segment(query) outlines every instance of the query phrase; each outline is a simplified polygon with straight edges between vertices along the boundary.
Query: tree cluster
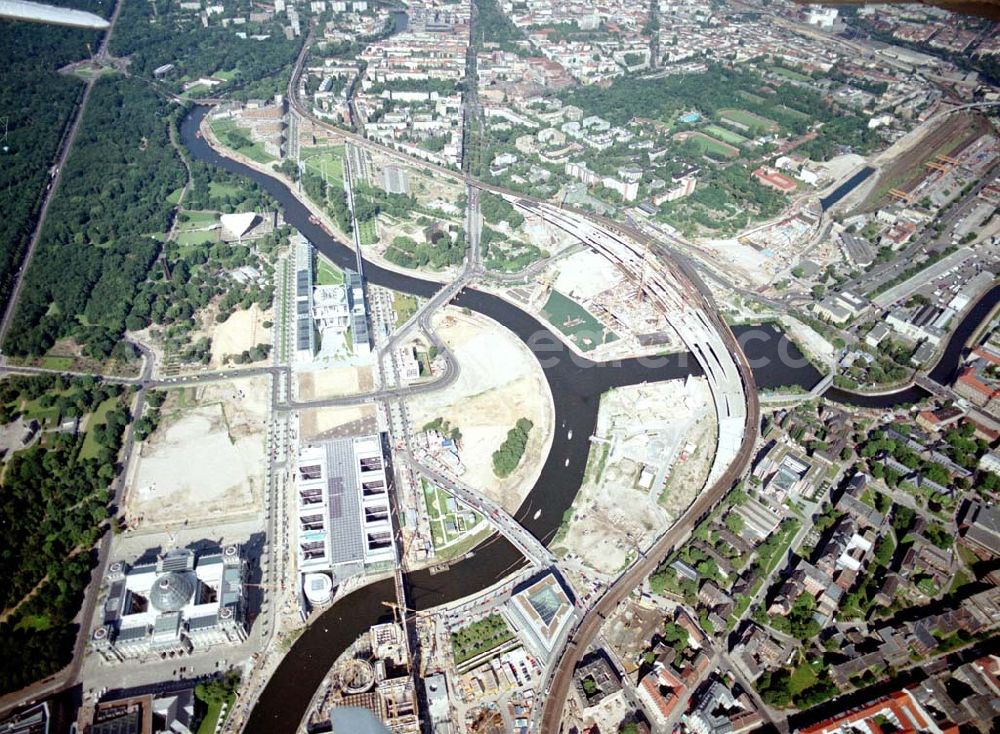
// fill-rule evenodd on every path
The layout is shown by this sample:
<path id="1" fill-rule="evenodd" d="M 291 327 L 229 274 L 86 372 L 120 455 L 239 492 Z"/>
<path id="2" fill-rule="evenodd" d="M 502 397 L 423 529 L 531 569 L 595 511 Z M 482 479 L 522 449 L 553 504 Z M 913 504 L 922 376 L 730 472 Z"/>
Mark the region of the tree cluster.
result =
<path id="1" fill-rule="evenodd" d="M 130 60 L 129 73 L 151 77 L 154 69 L 170 62 L 175 67 L 168 79 L 199 78 L 225 71 L 232 75 L 231 86 L 262 79 L 291 65 L 300 47 L 301 39 L 286 40 L 278 20 L 261 23 L 248 23 L 238 28 L 248 37 L 237 36 L 234 28 L 225 28 L 215 22 L 203 27 L 199 13 L 185 10 L 169 0 L 155 0 L 147 3 L 124 3 L 112 39 L 112 53 L 117 56 L 128 56 Z M 235 5 L 227 2 L 227 11 L 247 15 L 255 10 L 250 0 L 239 0 Z"/>
<path id="2" fill-rule="evenodd" d="M 503 221 L 507 222 L 512 229 L 518 228 L 524 221 L 524 217 L 504 198 L 491 192 L 483 191 L 480 197 L 480 210 L 485 222 L 496 225 Z"/>
<path id="3" fill-rule="evenodd" d="M 184 168 L 169 140 L 165 121 L 182 111 L 171 108 L 147 86 L 133 79 L 104 78 L 96 83 L 58 192 L 51 206 L 39 248 L 33 260 L 5 348 L 17 355 L 43 355 L 58 338 L 73 336 L 82 344 L 86 355 L 103 360 L 114 354 L 138 285 L 145 280 L 160 247 L 151 234 L 165 232 L 172 208 L 167 197 L 184 182 Z"/>
<path id="4" fill-rule="evenodd" d="M 70 75 L 58 74 L 57 68 L 86 57 L 86 41 L 96 41 L 96 34 L 88 34 L 78 29 L 29 23 L 3 22 L 0 26 L 0 46 L 3 62 L 0 66 L 0 108 L 7 119 L 6 137 L 0 149 L 0 307 L 5 305 L 32 232 L 62 137 L 68 126 L 70 117 L 83 91 L 82 82 Z"/>
<path id="5" fill-rule="evenodd" d="M 517 467 L 524 453 L 530 432 L 534 424 L 526 418 L 519 418 L 514 428 L 509 430 L 506 438 L 499 448 L 492 456 L 493 473 L 500 478 L 508 477 Z"/>
<path id="6" fill-rule="evenodd" d="M 97 456 L 80 458 L 85 436 L 66 433 L 45 433 L 43 441 L 10 456 L 0 489 L 0 524 L 4 529 L 4 543 L 0 550 L 0 576 L 6 581 L 0 588 L 0 609 L 10 613 L 0 627 L 0 653 L 5 661 L 0 674 L 0 691 L 14 690 L 67 664 L 77 631 L 73 621 L 90 574 L 91 551 L 109 514 L 110 486 L 117 470 L 116 459 L 129 418 L 126 400 L 129 394 L 119 386 L 104 384 L 94 378 L 35 377 L 5 380 L 0 395 L 6 404 L 36 399 L 42 405 L 57 406 L 69 416 L 93 411 L 100 404 L 117 397 L 117 402 L 104 413 L 104 422 L 87 427 L 98 444 Z"/>

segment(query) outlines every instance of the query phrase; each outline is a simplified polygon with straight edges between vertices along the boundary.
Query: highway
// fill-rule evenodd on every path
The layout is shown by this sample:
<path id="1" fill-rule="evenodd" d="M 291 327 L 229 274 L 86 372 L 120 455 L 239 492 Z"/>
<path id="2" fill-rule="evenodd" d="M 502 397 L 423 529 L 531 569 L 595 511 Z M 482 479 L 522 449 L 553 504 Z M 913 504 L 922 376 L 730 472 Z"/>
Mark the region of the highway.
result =
<path id="1" fill-rule="evenodd" d="M 752 458 L 760 419 L 757 389 L 751 369 L 733 333 L 717 314 L 707 289 L 693 273 L 682 272 L 683 265 L 674 266 L 660 253 L 657 262 L 664 262 L 664 272 L 654 272 L 650 278 L 642 273 L 648 264 L 645 253 L 632 252 L 618 232 L 603 226 L 604 234 L 612 241 L 602 244 L 591 236 L 587 242 L 619 265 L 634 279 L 643 278 L 645 287 L 675 316 L 679 313 L 686 322 L 695 326 L 695 339 L 689 343 L 708 375 L 720 422 L 720 441 L 725 423 L 740 420 L 742 433 L 738 447 L 731 458 L 725 456 L 713 466 L 714 481 L 674 523 L 600 597 L 553 654 L 554 665 L 546 668 L 543 689 L 544 709 L 535 712 L 536 731 L 558 732 L 574 669 L 608 616 L 659 564 L 688 538 L 695 525 L 712 510 L 741 476 Z M 725 356 L 715 353 L 708 331 L 711 327 L 724 346 Z M 738 379 L 741 405 L 736 406 L 733 379 Z M 551 217 L 554 207 L 532 207 Z M 680 286 L 681 292 L 671 291 L 665 278 Z M 653 249 L 656 244 L 643 237 L 641 243 Z M 638 273 L 635 267 L 637 257 L 641 263 Z"/>

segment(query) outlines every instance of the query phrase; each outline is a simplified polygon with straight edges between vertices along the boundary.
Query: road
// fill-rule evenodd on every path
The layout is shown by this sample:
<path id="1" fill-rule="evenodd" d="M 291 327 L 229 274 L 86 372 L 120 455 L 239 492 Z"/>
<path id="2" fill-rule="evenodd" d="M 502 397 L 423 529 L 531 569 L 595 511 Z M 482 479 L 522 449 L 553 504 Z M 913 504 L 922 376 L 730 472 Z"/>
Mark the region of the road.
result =
<path id="1" fill-rule="evenodd" d="M 743 437 L 735 458 L 709 489 L 702 493 L 674 525 L 627 571 L 607 590 L 572 633 L 559 663 L 548 672 L 543 691 L 544 708 L 539 732 L 557 732 L 575 666 L 598 631 L 605 617 L 618 603 L 639 586 L 649 573 L 686 538 L 700 519 L 711 511 L 745 470 L 752 456 L 759 422 L 759 406 L 755 381 L 745 357 L 729 327 L 719 317 L 706 287 L 684 261 L 675 263 L 681 282 L 693 283 L 699 290 L 704 308 L 734 359 L 741 379 L 747 405 Z M 312 117 L 302 104 L 297 94 L 302 65 L 301 57 L 291 77 L 288 97 L 292 113 L 302 116 L 316 124 L 336 132 L 360 146 L 405 159 L 415 167 L 454 179 L 460 179 L 480 189 L 541 204 L 545 203 L 508 190 L 474 181 L 448 168 L 410 158 L 390 148 Z M 628 225 L 566 207 L 571 212 L 588 220 L 609 231 L 650 247 L 660 246 L 652 238 Z M 554 654 L 559 657 L 560 645 Z"/>
<path id="2" fill-rule="evenodd" d="M 76 618 L 82 629 L 76 638 L 72 661 L 68 666 L 54 675 L 29 687 L 0 698 L 0 712 L 53 693 L 73 684 L 77 680 L 83 661 L 83 651 L 89 637 L 89 626 L 96 606 L 98 589 L 107 565 L 112 533 L 106 531 L 98 545 L 98 562 L 87 590 L 82 607 Z M 40 239 L 47 213 L 56 191 L 83 118 L 96 78 L 86 80 L 84 93 L 55 165 L 55 171 L 45 195 L 32 236 L 0 325 L 0 347 L 6 339 L 24 283 L 24 278 Z M 100 64 L 107 60 L 110 40 L 123 3 L 119 0 L 115 4 L 109 23 L 95 58 Z M 125 471 L 120 471 L 111 486 L 115 506 L 119 505 L 123 494 Z M 130 457 L 134 444 L 133 421 L 127 427 L 122 451 L 118 456 Z M 140 386 L 133 411 L 135 420 L 140 419 L 144 406 L 144 389 Z M 144 372 L 152 369 L 152 356 L 144 351 Z"/>
<path id="3" fill-rule="evenodd" d="M 849 291 L 864 295 L 899 275 L 913 264 L 916 257 L 930 247 L 942 247 L 946 242 L 947 234 L 964 212 L 964 202 L 974 199 L 980 191 L 993 181 L 993 175 L 1000 167 L 1000 163 L 995 163 L 982 177 L 964 198 L 959 200 L 941 217 L 937 221 L 941 226 L 941 235 L 936 234 L 934 229 L 928 228 L 903 250 L 895 254 L 891 260 L 873 267 L 861 276 L 846 282 L 840 287 L 839 291 Z"/>
<path id="4" fill-rule="evenodd" d="M 43 199 L 29 244 L 18 272 L 0 324 L 0 350 L 5 342 L 19 301 L 25 278 L 41 237 L 49 207 L 58 189 L 62 174 L 71 151 L 86 110 L 94 84 L 99 77 L 95 76 L 86 80 L 83 94 L 67 133 L 63 139 L 60 152 L 54 166 L 54 173 L 51 177 Z M 122 6 L 120 0 L 115 5 L 108 28 L 103 37 L 94 60 L 102 65 L 107 60 L 109 43 Z"/>
<path id="5" fill-rule="evenodd" d="M 680 542 L 686 538 L 697 521 L 712 508 L 741 474 L 750 456 L 756 434 L 758 408 L 753 377 L 733 335 L 718 316 L 709 299 L 703 297 L 699 305 L 708 316 L 736 363 L 748 403 L 742 443 L 735 459 L 708 491 L 704 492 L 672 528 L 665 532 L 647 553 L 612 585 L 579 624 L 559 642 L 554 655 L 557 664 L 546 671 L 546 693 L 542 731 L 556 731 L 575 664 L 597 632 L 607 612 L 639 585 L 653 568 Z M 512 518 L 473 492 L 444 477 L 427 470 L 435 480 L 474 506 L 481 507 L 496 525 L 531 558 L 547 566 L 552 557 L 544 547 Z M 145 390 L 154 387 L 173 387 L 257 374 L 271 374 L 276 381 L 287 380 L 288 367 L 279 366 L 223 371 L 159 380 L 151 380 L 152 359 L 150 355 L 139 378 L 118 378 L 139 386 L 136 414 L 141 414 Z M 482 274 L 479 255 L 479 221 L 477 216 L 469 220 L 470 253 L 459 277 L 431 298 L 415 320 L 425 329 L 434 310 L 448 301 L 468 283 Z M 454 379 L 457 370 L 452 369 L 442 380 L 411 387 L 387 387 L 385 382 L 373 393 L 318 401 L 288 401 L 283 407 L 288 410 L 331 404 L 337 405 L 377 401 L 399 401 L 417 391 L 440 388 L 447 377 Z M 566 208 L 566 212 L 586 219 L 613 238 L 625 237 L 651 249 L 656 244 L 651 238 L 627 225 Z M 412 159 L 411 164 L 464 182 L 470 193 L 470 210 L 475 211 L 480 189 L 526 200 L 531 199 L 498 187 L 489 186 L 451 170 Z M 675 280 L 689 296 L 698 292 L 690 279 L 675 266 L 667 264 Z M 400 154 L 359 136 L 332 128 L 358 145 Z M 305 51 L 305 46 L 292 77 L 290 92 L 296 91 Z M 295 93 L 288 95 L 294 111 L 309 119 Z M 84 619 L 92 617 L 94 600 L 90 598 L 90 608 L 84 610 Z M 124 483 L 119 479 L 115 497 L 120 500 Z M 410 433 L 404 419 L 403 435 L 408 444 Z M 125 447 L 130 452 L 134 442 L 130 432 Z M 395 362 L 393 351 L 384 349 L 391 362 Z M 106 558 L 106 548 L 102 548 L 101 572 Z M 11 368 L 29 372 L 42 371 L 36 368 Z M 85 634 L 77 641 L 81 646 L 86 640 Z"/>

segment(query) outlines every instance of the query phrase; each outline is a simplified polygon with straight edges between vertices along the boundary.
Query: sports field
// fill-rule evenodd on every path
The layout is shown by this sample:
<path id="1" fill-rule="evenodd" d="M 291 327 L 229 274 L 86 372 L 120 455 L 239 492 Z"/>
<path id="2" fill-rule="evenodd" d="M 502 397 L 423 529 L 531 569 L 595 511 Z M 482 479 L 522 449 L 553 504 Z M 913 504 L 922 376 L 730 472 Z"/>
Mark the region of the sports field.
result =
<path id="1" fill-rule="evenodd" d="M 344 146 L 305 147 L 301 149 L 301 158 L 305 164 L 306 170 L 325 176 L 327 183 L 336 182 L 343 183 L 343 162 Z"/>
<path id="2" fill-rule="evenodd" d="M 726 108 L 718 111 L 717 117 L 722 121 L 729 120 L 745 126 L 751 129 L 760 129 L 772 132 L 777 131 L 780 126 L 772 120 L 742 109 Z"/>
<path id="3" fill-rule="evenodd" d="M 681 140 L 689 139 L 696 143 L 703 153 L 712 153 L 725 158 L 735 158 L 739 156 L 739 149 L 729 144 L 707 135 L 701 132 L 683 132 L 676 135 L 674 139 Z"/>
<path id="4" fill-rule="evenodd" d="M 703 130 L 716 138 L 723 140 L 724 142 L 736 145 L 740 145 L 747 142 L 747 138 L 728 129 L 715 125 L 708 125 Z"/>
<path id="5" fill-rule="evenodd" d="M 776 74 L 792 81 L 805 82 L 810 81 L 810 78 L 804 74 L 794 70 L 779 66 L 773 66 L 769 69 Z"/>

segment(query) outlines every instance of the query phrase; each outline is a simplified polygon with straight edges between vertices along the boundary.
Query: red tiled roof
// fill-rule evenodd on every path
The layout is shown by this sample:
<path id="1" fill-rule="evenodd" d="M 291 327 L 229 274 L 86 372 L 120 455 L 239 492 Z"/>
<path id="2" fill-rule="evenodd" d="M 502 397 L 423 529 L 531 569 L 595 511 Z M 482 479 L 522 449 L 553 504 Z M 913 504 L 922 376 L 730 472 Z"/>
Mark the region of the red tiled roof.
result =
<path id="1" fill-rule="evenodd" d="M 901 690 L 866 705 L 861 708 L 836 717 L 831 718 L 801 730 L 802 734 L 825 734 L 835 732 L 847 725 L 854 725 L 864 722 L 874 733 L 879 730 L 876 723 L 869 720 L 888 709 L 900 725 L 899 734 L 903 734 L 928 731 L 932 721 L 923 709 L 907 691 Z M 958 727 L 951 724 L 938 724 L 944 734 L 958 733 Z"/>

